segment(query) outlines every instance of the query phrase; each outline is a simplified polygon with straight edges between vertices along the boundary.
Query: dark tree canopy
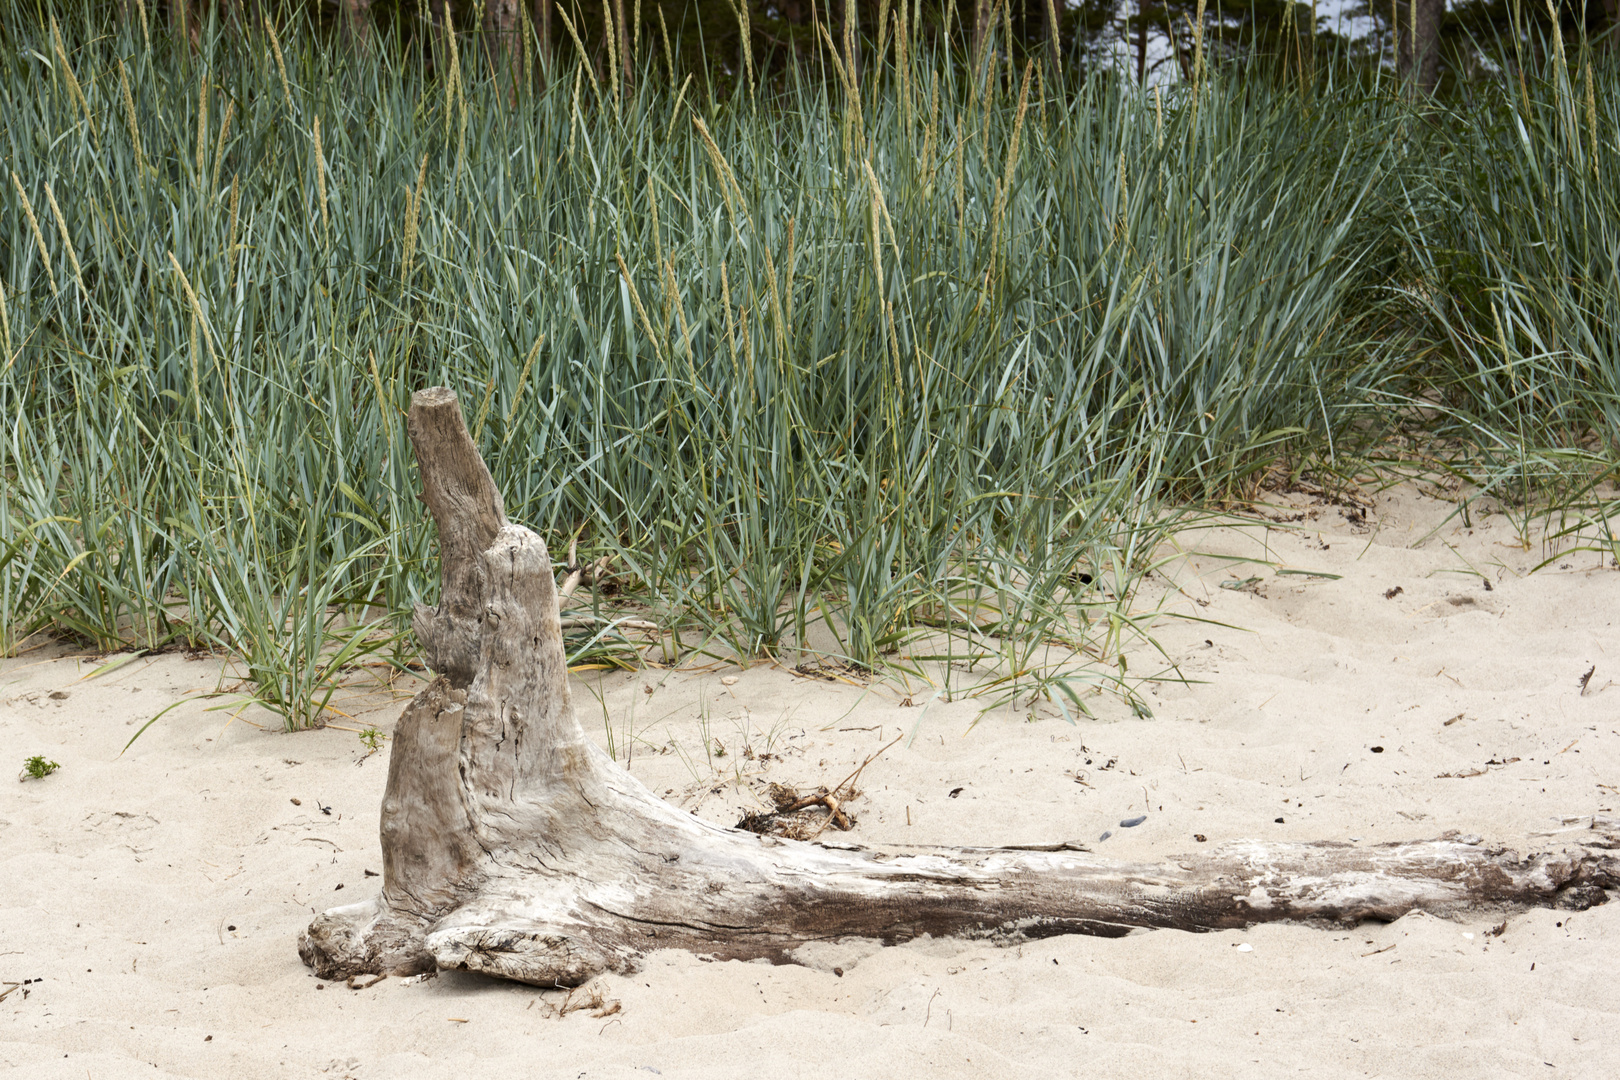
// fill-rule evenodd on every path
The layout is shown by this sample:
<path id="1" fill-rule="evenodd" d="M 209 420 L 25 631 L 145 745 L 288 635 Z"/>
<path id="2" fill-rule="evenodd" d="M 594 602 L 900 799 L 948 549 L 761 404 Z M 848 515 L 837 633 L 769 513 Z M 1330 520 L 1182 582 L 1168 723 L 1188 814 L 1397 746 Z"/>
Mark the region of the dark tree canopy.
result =
<path id="1" fill-rule="evenodd" d="M 826 70 L 826 49 L 891 47 L 903 23 L 908 41 L 946 47 L 963 62 L 981 56 L 986 42 L 1000 56 L 1047 61 L 1073 74 L 1119 67 L 1138 79 L 1191 78 L 1198 53 L 1207 67 L 1263 61 L 1287 73 L 1315 69 L 1321 61 L 1406 67 L 1411 63 L 1409 40 L 1415 14 L 1422 83 L 1476 75 L 1512 56 L 1515 41 L 1531 49 L 1553 29 L 1546 4 L 1525 0 L 1366 0 L 1341 14 L 1370 20 L 1371 32 L 1352 40 L 1317 7 L 1298 0 L 923 0 L 902 4 L 894 0 L 471 0 L 144 0 L 149 20 L 194 38 L 211 27 L 307 20 L 335 40 L 365 43 L 380 35 L 405 47 L 422 49 L 448 21 L 464 32 L 482 32 L 496 43 L 528 40 L 528 48 L 571 67 L 581 50 L 600 74 L 615 61 L 631 76 L 639 63 L 664 76 L 702 75 L 720 90 L 748 76 L 768 80 Z M 1558 21 L 1565 36 L 1612 47 L 1620 17 L 1620 0 L 1596 0 L 1587 5 L 1560 4 Z M 88 6 L 58 4 L 62 19 L 97 11 L 135 18 L 143 0 L 102 0 Z"/>

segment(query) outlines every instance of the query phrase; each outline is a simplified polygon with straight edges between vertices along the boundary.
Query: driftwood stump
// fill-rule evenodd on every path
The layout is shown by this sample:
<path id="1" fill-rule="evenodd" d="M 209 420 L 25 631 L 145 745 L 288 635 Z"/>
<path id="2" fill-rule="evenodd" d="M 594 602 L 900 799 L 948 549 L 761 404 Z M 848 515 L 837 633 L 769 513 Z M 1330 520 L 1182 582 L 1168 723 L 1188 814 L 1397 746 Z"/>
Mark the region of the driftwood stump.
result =
<path id="1" fill-rule="evenodd" d="M 442 598 L 437 609 L 418 607 L 413 626 L 436 678 L 408 705 L 396 727 L 381 818 L 384 877 L 379 897 L 318 915 L 298 942 L 301 957 L 324 978 L 462 968 L 542 986 L 574 986 L 603 971 L 631 969 L 646 952 L 672 946 L 721 958 L 787 960 L 808 942 L 860 937 L 895 943 L 925 935 L 960 935 L 1006 942 L 1069 933 L 1117 936 L 1139 927 L 1215 930 L 1279 919 L 1330 923 L 1530 905 L 1591 906 L 1620 882 L 1614 822 L 1596 822 L 1553 851 L 1521 857 L 1500 848 L 1450 838 L 1376 846 L 1240 842 L 1159 865 L 1106 862 L 1077 845 L 871 851 L 774 838 L 713 826 L 664 802 L 586 739 L 572 708 L 552 565 L 538 535 L 505 519 L 502 499 L 465 428 L 454 393 L 438 387 L 415 394 L 408 422 L 427 503 L 437 524 L 442 558 Z"/>

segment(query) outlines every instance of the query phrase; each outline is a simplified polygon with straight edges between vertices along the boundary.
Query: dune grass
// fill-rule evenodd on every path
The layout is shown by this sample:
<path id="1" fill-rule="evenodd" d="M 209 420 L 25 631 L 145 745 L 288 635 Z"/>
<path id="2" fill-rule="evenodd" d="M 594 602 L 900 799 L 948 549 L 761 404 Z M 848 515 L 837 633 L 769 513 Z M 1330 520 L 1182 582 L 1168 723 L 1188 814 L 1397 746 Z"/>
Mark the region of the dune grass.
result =
<path id="1" fill-rule="evenodd" d="M 1512 93 L 1484 99 L 1452 148 L 1377 79 L 1300 88 L 1233 76 L 1163 93 L 1104 77 L 1065 85 L 987 50 L 982 67 L 893 35 L 855 81 L 831 59 L 826 77 L 722 99 L 650 50 L 627 88 L 561 66 L 515 88 L 473 39 L 425 59 L 383 40 L 356 55 L 295 25 L 203 35 L 195 51 L 133 21 L 112 32 L 84 21 L 48 26 L 9 8 L 0 80 L 6 196 L 0 216 L 0 403 L 9 433 L 0 449 L 0 654 L 47 633 L 106 652 L 183 643 L 232 651 L 257 699 L 295 728 L 320 723 L 343 672 L 368 658 L 403 664 L 410 606 L 437 593 L 431 528 L 418 501 L 404 415 L 413 389 L 454 387 L 512 516 L 585 564 L 608 558 L 571 644 L 578 662 L 770 657 L 912 671 L 993 703 L 1043 697 L 1072 714 L 1103 686 L 1137 700 L 1118 649 L 1143 632 L 1132 591 L 1185 506 L 1250 495 L 1269 469 L 1332 465 L 1386 422 L 1390 401 L 1442 402 L 1481 445 L 1584 452 L 1587 476 L 1612 461 L 1614 358 L 1614 75 L 1596 77 L 1597 142 L 1570 110 L 1583 84 L 1532 80 L 1528 107 Z M 1517 115 L 1537 118 L 1531 140 L 1514 142 Z"/>
<path id="2" fill-rule="evenodd" d="M 1542 39 L 1518 48 L 1499 45 L 1495 52 L 1517 61 L 1501 80 L 1469 86 L 1469 98 L 1412 126 L 1427 162 L 1421 184 L 1399 193 L 1405 293 L 1419 324 L 1415 375 L 1391 399 L 1415 408 L 1428 435 L 1460 452 L 1442 453 L 1444 466 L 1466 484 L 1458 515 L 1480 504 L 1511 514 L 1527 544 L 1532 521 L 1549 517 L 1549 534 L 1620 555 L 1611 523 L 1618 509 L 1613 491 L 1620 422 L 1620 190 L 1613 182 L 1620 158 L 1620 67 L 1597 45 Z"/>

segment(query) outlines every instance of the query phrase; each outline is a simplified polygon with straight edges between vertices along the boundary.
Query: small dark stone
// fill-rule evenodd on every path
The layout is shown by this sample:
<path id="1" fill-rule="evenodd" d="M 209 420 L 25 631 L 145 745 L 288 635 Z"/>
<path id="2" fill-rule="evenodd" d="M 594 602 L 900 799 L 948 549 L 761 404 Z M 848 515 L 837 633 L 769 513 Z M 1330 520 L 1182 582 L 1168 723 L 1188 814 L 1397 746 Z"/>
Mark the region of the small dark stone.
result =
<path id="1" fill-rule="evenodd" d="M 234 925 L 229 925 L 225 928 L 229 931 L 236 931 L 237 927 Z"/>
<path id="2" fill-rule="evenodd" d="M 837 977 L 843 977 L 844 973 L 843 969 L 840 967 L 834 967 L 833 972 Z"/>
<path id="3" fill-rule="evenodd" d="M 341 890 L 345 887 L 343 883 L 338 883 L 335 887 L 334 891 Z"/>
<path id="4" fill-rule="evenodd" d="M 1112 831 L 1105 830 L 1099 837 L 1099 841 L 1104 841 L 1108 839 L 1112 835 Z"/>
<path id="5" fill-rule="evenodd" d="M 1283 817 L 1279 817 L 1275 819 L 1275 823 L 1285 823 L 1285 819 Z"/>
<path id="6" fill-rule="evenodd" d="M 1130 828 L 1138 826 L 1146 820 L 1146 814 L 1123 819 L 1119 823 L 1120 827 L 1125 828 Z"/>
<path id="7" fill-rule="evenodd" d="M 1371 753 L 1380 754 L 1384 752 L 1384 748 L 1381 746 L 1374 746 L 1369 748 Z"/>
<path id="8" fill-rule="evenodd" d="M 1196 842 L 1202 843 L 1207 842 L 1207 837 L 1203 834 L 1194 834 L 1194 838 Z"/>

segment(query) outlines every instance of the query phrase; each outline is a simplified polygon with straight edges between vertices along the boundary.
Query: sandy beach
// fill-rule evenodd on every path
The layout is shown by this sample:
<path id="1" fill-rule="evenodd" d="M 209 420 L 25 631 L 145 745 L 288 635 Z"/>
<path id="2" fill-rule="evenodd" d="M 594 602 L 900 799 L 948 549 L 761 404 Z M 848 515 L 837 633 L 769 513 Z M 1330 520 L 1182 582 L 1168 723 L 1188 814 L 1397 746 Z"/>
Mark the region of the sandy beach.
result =
<path id="1" fill-rule="evenodd" d="M 132 733 L 167 705 L 220 684 L 222 657 L 162 653 L 86 679 L 104 660 L 51 644 L 0 663 L 0 740 L 9 770 L 37 753 L 62 765 L 50 777 L 0 783 L 0 1064 L 33 1077 L 759 1077 L 1024 1076 L 1605 1077 L 1619 1073 L 1620 906 L 1522 912 L 1448 920 L 1424 915 L 1342 929 L 1274 925 L 1223 933 L 1143 932 L 1112 940 L 1067 936 L 1004 950 L 978 942 L 836 943 L 803 952 L 801 966 L 710 962 L 682 952 L 656 953 L 639 973 L 603 977 L 571 995 L 456 973 L 351 987 L 321 982 L 297 958 L 296 937 L 317 911 L 373 893 L 381 866 L 377 827 L 388 749 L 370 752 L 351 729 L 281 734 L 269 713 L 209 711 L 229 698 L 188 701 L 119 755 Z M 765 784 L 832 785 L 898 737 L 863 773 L 852 832 L 823 835 L 838 842 L 991 845 L 1072 840 L 1121 858 L 1163 860 L 1200 846 L 1250 838 L 1376 843 L 1460 832 L 1520 850 L 1554 850 L 1594 818 L 1620 810 L 1620 577 L 1608 552 L 1562 549 L 1498 511 L 1448 519 L 1455 507 L 1405 484 L 1378 495 L 1366 510 L 1301 494 L 1273 496 L 1261 519 L 1182 534 L 1136 605 L 1161 612 L 1152 634 L 1185 679 L 1145 688 L 1151 719 L 1106 696 L 1092 699 L 1099 718 L 1067 723 L 1055 706 L 992 711 L 901 676 L 828 682 L 770 664 L 577 673 L 573 695 L 584 729 L 668 800 L 719 823 L 765 807 Z M 389 731 L 412 687 L 346 696 L 344 725 Z M 1129 654 L 1133 675 L 1167 667 L 1144 643 Z"/>

